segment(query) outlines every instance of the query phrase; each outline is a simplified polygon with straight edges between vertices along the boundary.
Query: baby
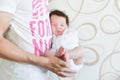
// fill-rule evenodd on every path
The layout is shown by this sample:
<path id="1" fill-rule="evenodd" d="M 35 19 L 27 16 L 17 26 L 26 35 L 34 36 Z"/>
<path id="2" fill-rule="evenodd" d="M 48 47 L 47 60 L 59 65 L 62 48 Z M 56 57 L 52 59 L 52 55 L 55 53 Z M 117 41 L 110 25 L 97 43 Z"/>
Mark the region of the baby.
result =
<path id="1" fill-rule="evenodd" d="M 65 59 L 66 59 L 65 62 L 66 60 L 69 64 L 71 69 L 77 70 L 77 71 L 81 69 L 83 65 L 83 56 L 82 57 L 79 55 L 83 55 L 83 50 L 82 48 L 77 48 L 80 47 L 79 44 L 78 36 L 77 33 L 78 35 L 77 31 L 70 31 L 68 27 L 69 25 L 69 20 L 67 15 L 61 11 L 57 10 L 53 10 L 55 11 L 51 11 L 50 16 L 50 20 L 51 26 L 53 33 L 52 47 L 52 51 L 56 51 L 62 46 L 63 48 L 62 49 L 66 51 L 64 55 Z M 81 50 L 81 53 L 78 52 L 78 49 Z M 55 54 L 58 55 L 63 55 L 61 54 Z"/>

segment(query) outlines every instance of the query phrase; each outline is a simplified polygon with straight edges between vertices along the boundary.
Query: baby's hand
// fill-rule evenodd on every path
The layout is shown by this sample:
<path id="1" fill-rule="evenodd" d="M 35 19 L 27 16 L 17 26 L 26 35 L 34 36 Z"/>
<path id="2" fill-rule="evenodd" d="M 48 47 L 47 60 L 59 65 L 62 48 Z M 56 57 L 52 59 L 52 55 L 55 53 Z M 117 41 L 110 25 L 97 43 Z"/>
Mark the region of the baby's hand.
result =
<path id="1" fill-rule="evenodd" d="M 71 50 L 69 50 L 70 55 L 70 59 L 72 59 L 74 63 L 74 64 L 78 65 L 83 64 L 84 55 L 84 51 L 83 48 L 79 47 L 77 47 Z"/>
<path id="2" fill-rule="evenodd" d="M 78 57 L 80 58 L 73 59 L 74 64 L 79 65 L 83 63 L 83 58 L 82 57 Z"/>
<path id="3" fill-rule="evenodd" d="M 56 55 L 58 57 L 69 64 L 70 61 L 68 52 L 66 51 L 65 50 L 62 46 L 61 46 L 57 52 Z"/>

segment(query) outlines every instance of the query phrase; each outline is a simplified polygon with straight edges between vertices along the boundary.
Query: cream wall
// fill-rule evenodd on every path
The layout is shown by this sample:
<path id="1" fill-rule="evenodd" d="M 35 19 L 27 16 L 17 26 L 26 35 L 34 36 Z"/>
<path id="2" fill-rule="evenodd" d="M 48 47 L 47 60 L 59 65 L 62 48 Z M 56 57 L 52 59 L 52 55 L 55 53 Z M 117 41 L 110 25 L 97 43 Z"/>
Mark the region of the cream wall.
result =
<path id="1" fill-rule="evenodd" d="M 58 9 L 63 11 L 70 16 L 70 28 L 73 29 L 79 29 L 79 36 L 81 47 L 82 45 L 85 49 L 85 65 L 82 69 L 77 75 L 77 76 L 71 79 L 72 80 L 120 80 L 120 0 L 49 0 L 50 4 L 50 9 Z M 59 78 L 58 79 L 56 75 L 54 79 L 57 80 L 63 80 Z"/>

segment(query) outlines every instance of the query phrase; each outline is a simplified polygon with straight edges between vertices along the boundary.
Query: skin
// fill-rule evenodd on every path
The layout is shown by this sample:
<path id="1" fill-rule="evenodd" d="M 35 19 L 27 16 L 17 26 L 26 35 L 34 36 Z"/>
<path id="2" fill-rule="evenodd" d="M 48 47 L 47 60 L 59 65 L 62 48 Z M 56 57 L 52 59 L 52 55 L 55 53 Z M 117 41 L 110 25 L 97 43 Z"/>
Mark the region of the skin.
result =
<path id="1" fill-rule="evenodd" d="M 68 27 L 66 23 L 66 19 L 63 17 L 55 15 L 52 15 L 50 19 L 52 29 L 53 33 L 57 36 L 62 35 L 65 29 Z"/>
<path id="2" fill-rule="evenodd" d="M 62 60 L 63 60 L 69 63 L 69 59 L 73 59 L 74 63 L 77 65 L 84 63 L 83 62 L 84 55 L 83 54 L 83 49 L 79 46 L 80 47 L 75 47 L 74 49 L 66 51 L 65 51 L 63 46 L 63 49 L 64 53 L 60 53 L 56 54 L 56 56 L 62 58 Z M 53 14 L 50 18 L 51 25 L 53 33 L 57 36 L 62 35 L 66 28 L 67 30 L 68 26 L 66 22 L 66 18 L 62 16 L 54 15 Z"/>
<path id="3" fill-rule="evenodd" d="M 20 62 L 33 64 L 39 66 L 41 66 L 49 70 L 50 70 L 58 75 L 62 77 L 72 77 L 76 72 L 76 71 L 69 69 L 67 63 L 62 60 L 58 58 L 53 55 L 41 56 L 37 56 L 27 52 L 19 47 L 15 45 L 3 37 L 4 32 L 7 30 L 9 25 L 12 18 L 12 15 L 8 13 L 2 12 L 0 12 L 0 58 L 3 58 L 9 60 Z M 64 53 L 63 51 L 57 50 L 59 51 L 55 53 Z M 46 51 L 46 55 L 47 54 L 51 53 L 51 51 Z"/>

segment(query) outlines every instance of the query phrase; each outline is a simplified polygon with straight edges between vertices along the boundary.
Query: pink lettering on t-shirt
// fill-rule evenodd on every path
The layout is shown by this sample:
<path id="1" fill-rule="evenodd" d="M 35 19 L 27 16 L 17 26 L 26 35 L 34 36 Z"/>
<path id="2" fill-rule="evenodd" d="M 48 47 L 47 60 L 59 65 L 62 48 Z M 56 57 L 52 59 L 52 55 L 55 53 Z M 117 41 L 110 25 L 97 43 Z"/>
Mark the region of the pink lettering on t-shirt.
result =
<path id="1" fill-rule="evenodd" d="M 33 41 L 34 47 L 34 51 L 35 53 L 33 54 L 42 56 L 43 55 L 42 48 L 42 42 L 39 42 L 40 46 L 38 44 L 36 40 L 35 39 L 31 40 Z"/>
<path id="2" fill-rule="evenodd" d="M 45 29 L 44 22 L 40 20 L 39 22 L 38 20 L 38 34 L 42 37 L 44 37 L 45 33 L 44 27 Z"/>
<path id="3" fill-rule="evenodd" d="M 30 25 L 30 29 L 32 38 L 32 42 L 34 50 L 34 54 L 37 55 L 41 56 L 45 53 L 43 52 L 47 50 L 50 48 L 52 36 L 52 34 L 49 18 L 49 12 L 47 0 L 33 0 L 32 3 L 32 8 L 33 12 L 32 15 L 32 19 L 29 24 Z"/>
<path id="4" fill-rule="evenodd" d="M 50 32 L 51 28 L 49 25 L 50 25 L 49 19 L 47 19 L 45 20 L 47 32 L 47 36 L 49 36 L 50 33 L 51 35 L 51 30 Z"/>
<path id="5" fill-rule="evenodd" d="M 36 22 L 35 21 L 31 21 L 30 23 L 30 27 L 32 35 L 33 37 L 34 35 L 35 28 L 33 26 Z"/>
<path id="6" fill-rule="evenodd" d="M 44 0 L 33 0 L 32 3 L 32 7 L 34 10 L 36 6 L 37 9 L 38 7 L 41 3 L 43 3 Z"/>

